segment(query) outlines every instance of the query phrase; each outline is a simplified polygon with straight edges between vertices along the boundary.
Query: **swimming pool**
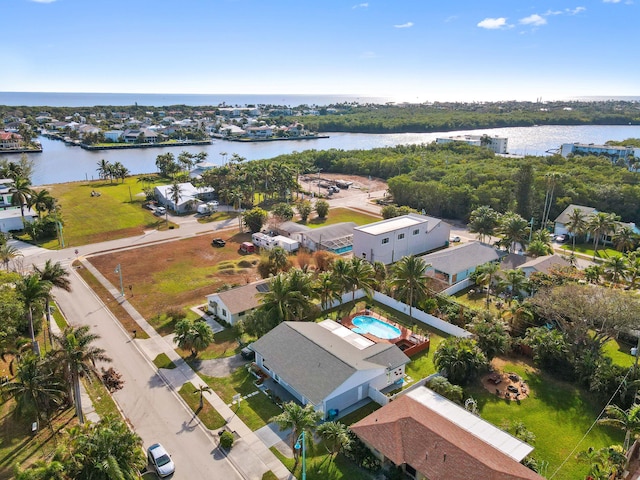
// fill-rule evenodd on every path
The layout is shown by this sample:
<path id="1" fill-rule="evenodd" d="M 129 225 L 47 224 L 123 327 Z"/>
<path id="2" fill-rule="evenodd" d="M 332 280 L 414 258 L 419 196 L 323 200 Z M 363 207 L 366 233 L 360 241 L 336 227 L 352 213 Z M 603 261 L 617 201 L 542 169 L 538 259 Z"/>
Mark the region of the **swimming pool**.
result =
<path id="1" fill-rule="evenodd" d="M 396 327 L 378 319 L 368 316 L 361 315 L 363 316 L 357 316 L 352 319 L 352 323 L 356 328 L 352 329 L 356 333 L 363 334 L 367 333 L 382 339 L 391 339 L 399 337 L 401 335 L 401 331 Z"/>

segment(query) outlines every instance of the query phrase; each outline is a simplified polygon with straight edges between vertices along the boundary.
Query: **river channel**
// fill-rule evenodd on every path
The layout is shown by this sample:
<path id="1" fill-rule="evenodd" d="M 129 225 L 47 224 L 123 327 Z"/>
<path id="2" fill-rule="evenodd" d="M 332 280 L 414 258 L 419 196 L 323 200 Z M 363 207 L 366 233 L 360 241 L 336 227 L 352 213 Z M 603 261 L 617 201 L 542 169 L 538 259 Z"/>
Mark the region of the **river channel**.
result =
<path id="1" fill-rule="evenodd" d="M 112 163 L 120 162 L 134 174 L 156 172 L 155 162 L 158 155 L 171 152 L 176 156 L 183 150 L 193 153 L 207 152 L 210 163 L 223 164 L 226 152 L 227 160 L 234 152 L 248 160 L 266 159 L 289 153 L 311 149 L 320 150 L 334 149 L 348 150 L 390 147 L 405 144 L 431 143 L 436 137 L 469 134 L 485 134 L 507 137 L 509 153 L 521 155 L 545 155 L 549 150 L 556 149 L 563 143 L 575 142 L 601 144 L 609 140 L 623 140 L 629 138 L 640 138 L 640 126 L 538 126 L 432 133 L 380 134 L 327 133 L 331 138 L 308 140 L 253 143 L 230 142 L 216 139 L 212 145 L 118 150 L 88 151 L 76 146 L 67 146 L 63 142 L 40 137 L 44 152 L 28 155 L 35 165 L 33 179 L 34 186 L 73 181 L 97 179 L 97 164 L 102 158 Z"/>

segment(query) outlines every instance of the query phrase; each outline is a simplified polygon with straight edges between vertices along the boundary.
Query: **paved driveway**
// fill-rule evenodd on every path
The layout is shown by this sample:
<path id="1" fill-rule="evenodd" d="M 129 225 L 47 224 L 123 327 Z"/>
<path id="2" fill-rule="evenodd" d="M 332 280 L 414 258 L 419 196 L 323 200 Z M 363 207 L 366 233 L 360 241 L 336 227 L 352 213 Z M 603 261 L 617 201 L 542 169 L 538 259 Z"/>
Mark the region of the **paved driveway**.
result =
<path id="1" fill-rule="evenodd" d="M 196 360 L 192 364 L 197 371 L 208 376 L 221 378 L 229 376 L 239 367 L 246 365 L 249 361 L 243 358 L 239 353 L 233 356 L 208 360 Z"/>

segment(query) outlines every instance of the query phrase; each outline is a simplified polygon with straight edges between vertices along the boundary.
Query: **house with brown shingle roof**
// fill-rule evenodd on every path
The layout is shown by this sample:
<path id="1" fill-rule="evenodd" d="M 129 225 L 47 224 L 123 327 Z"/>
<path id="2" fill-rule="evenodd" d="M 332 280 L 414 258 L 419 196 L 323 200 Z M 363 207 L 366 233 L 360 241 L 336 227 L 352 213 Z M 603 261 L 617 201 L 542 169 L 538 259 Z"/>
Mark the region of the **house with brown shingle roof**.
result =
<path id="1" fill-rule="evenodd" d="M 494 480 L 542 480 L 542 477 L 519 462 L 534 449 L 530 446 L 425 387 L 419 387 L 397 398 L 350 427 L 353 432 L 384 462 L 389 462 L 403 469 L 405 473 L 416 480 L 429 479 L 466 480 L 471 479 Z"/>

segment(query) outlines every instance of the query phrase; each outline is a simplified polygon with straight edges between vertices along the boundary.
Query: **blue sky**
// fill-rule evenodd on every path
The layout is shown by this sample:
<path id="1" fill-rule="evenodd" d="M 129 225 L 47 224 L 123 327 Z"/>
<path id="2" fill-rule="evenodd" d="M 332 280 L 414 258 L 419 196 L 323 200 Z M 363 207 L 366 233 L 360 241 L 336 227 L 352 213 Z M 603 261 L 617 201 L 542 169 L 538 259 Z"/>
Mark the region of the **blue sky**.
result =
<path id="1" fill-rule="evenodd" d="M 520 0 L 372 0 L 365 2 L 326 0 L 155 0 L 3 0 L 3 65 L 0 69 L 0 91 L 271 94 L 343 94 L 389 96 L 406 101 L 449 100 L 548 100 L 591 95 L 640 95 L 637 26 L 640 20 L 639 0 L 524 1 Z"/>

